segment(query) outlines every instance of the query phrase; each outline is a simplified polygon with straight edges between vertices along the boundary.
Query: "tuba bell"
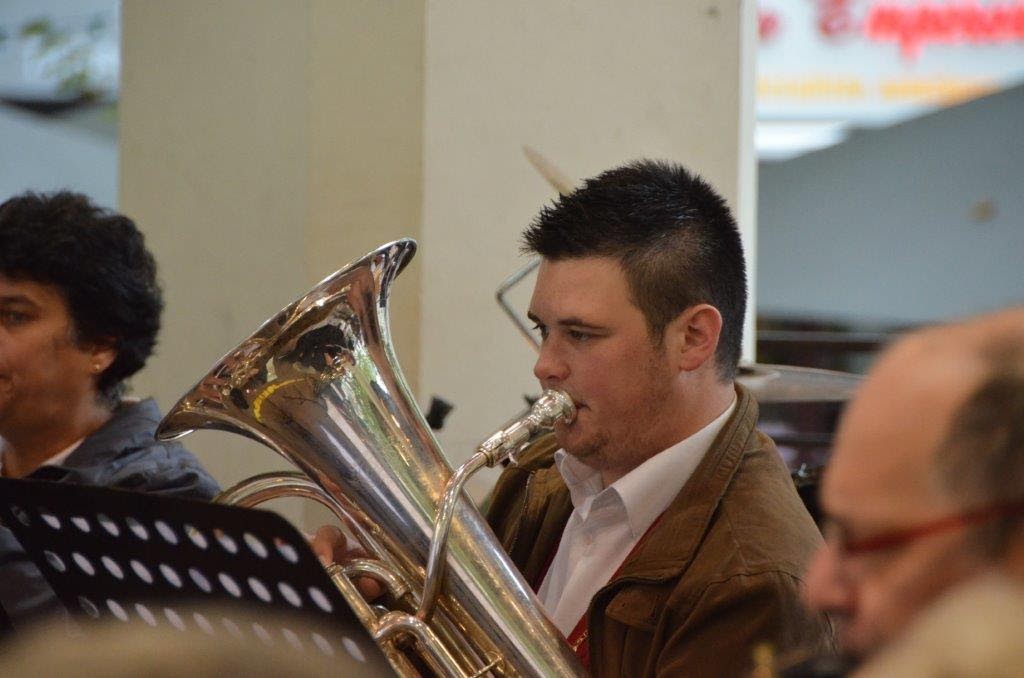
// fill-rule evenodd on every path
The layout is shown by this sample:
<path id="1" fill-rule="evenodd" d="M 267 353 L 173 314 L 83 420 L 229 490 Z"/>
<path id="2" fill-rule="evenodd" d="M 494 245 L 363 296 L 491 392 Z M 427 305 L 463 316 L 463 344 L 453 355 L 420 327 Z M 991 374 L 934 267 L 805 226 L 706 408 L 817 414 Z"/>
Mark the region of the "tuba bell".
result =
<path id="1" fill-rule="evenodd" d="M 559 393 L 546 394 L 530 414 L 488 438 L 465 465 L 454 474 L 411 396 L 393 351 L 388 320 L 389 286 L 415 253 L 417 243 L 407 239 L 385 244 L 325 279 L 300 299 L 283 309 L 222 359 L 170 411 L 158 428 L 158 438 L 176 438 L 196 429 L 217 429 L 243 434 L 275 450 L 298 467 L 300 472 L 266 474 L 249 479 L 222 493 L 222 501 L 249 507 L 280 496 L 304 496 L 330 508 L 368 551 L 369 557 L 327 568 L 332 578 L 400 675 L 416 675 L 423 663 L 409 660 L 410 649 L 440 676 L 571 676 L 585 673 L 572 650 L 542 611 L 532 591 L 506 555 L 487 523 L 461 492 L 462 484 L 473 471 L 511 456 L 560 419 L 576 415 L 571 400 Z M 351 582 L 366 575 L 383 583 L 390 610 L 366 602 Z"/>

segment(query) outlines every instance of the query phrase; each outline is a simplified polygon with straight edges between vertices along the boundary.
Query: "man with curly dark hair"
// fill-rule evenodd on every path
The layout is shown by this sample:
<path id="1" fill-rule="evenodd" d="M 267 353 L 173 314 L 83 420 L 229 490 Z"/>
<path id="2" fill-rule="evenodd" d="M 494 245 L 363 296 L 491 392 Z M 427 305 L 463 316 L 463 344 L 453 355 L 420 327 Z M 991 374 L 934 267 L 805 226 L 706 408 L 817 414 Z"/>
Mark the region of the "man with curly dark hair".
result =
<path id="1" fill-rule="evenodd" d="M 180 444 L 155 441 L 154 431 L 161 416 L 154 400 L 123 400 L 126 379 L 141 369 L 155 346 L 163 303 L 153 259 L 132 219 L 97 207 L 82 195 L 63 191 L 49 195 L 25 193 L 0 204 L 0 476 L 113 487 L 207 500 L 217 492 L 217 484 Z M 17 624 L 57 608 L 54 594 L 8 530 L 0 526 L 0 609 Z"/>

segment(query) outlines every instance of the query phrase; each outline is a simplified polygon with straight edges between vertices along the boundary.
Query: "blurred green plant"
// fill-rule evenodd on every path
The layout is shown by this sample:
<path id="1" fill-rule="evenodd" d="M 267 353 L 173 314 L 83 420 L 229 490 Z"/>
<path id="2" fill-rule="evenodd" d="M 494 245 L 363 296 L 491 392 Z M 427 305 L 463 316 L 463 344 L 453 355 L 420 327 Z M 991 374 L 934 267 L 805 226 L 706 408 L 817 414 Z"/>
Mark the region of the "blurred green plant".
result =
<path id="1" fill-rule="evenodd" d="M 95 89 L 91 70 L 91 60 L 96 43 L 100 41 L 108 27 L 108 20 L 102 15 L 94 15 L 89 20 L 84 31 L 80 28 L 59 26 L 53 19 L 43 16 L 26 21 L 17 31 L 18 38 L 22 41 L 33 43 L 34 51 L 32 57 L 43 65 L 42 73 L 57 81 L 57 93 L 62 96 L 89 100 L 96 98 L 100 92 Z M 0 27 L 0 47 L 9 39 L 10 33 L 6 27 Z"/>

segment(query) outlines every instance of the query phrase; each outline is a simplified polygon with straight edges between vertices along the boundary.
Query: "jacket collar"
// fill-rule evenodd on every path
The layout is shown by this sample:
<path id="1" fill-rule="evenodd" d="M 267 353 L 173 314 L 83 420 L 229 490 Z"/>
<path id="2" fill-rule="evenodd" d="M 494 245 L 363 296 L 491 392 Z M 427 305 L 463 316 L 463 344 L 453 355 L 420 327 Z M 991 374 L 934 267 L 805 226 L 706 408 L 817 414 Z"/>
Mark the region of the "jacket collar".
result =
<path id="1" fill-rule="evenodd" d="M 758 416 L 758 405 L 745 387 L 736 383 L 737 399 L 734 411 L 689 479 L 639 545 L 626 560 L 609 585 L 625 578 L 660 580 L 675 577 L 688 566 L 710 524 L 711 519 L 739 466 L 747 441 L 754 431 Z M 521 557 L 521 570 L 528 581 L 534 581 L 541 574 L 558 542 L 573 509 L 568 490 L 562 477 L 553 464 L 555 445 L 551 445 L 522 460 L 522 470 L 529 474 L 523 515 L 520 520 L 520 529 L 527 524 L 535 526 L 529 545 L 517 537 L 513 557 Z"/>
<path id="2" fill-rule="evenodd" d="M 555 452 L 555 466 L 566 483 L 574 508 L 585 521 L 595 501 L 614 501 L 610 511 L 622 511 L 617 515 L 628 522 L 630 531 L 635 540 L 641 537 L 677 496 L 681 487 L 696 469 L 730 419 L 739 400 L 735 397 L 727 408 L 716 418 L 694 433 L 649 458 L 605 488 L 599 472 L 562 450 Z M 666 478 L 679 478 L 678 484 L 664 482 Z"/>
<path id="3" fill-rule="evenodd" d="M 623 564 L 613 581 L 629 578 L 664 579 L 676 576 L 689 565 L 740 463 L 747 441 L 754 430 L 758 416 L 758 405 L 745 387 L 736 384 L 737 401 L 735 410 L 690 478 L 648 534 Z"/>
<path id="4" fill-rule="evenodd" d="M 41 479 L 54 480 L 60 479 L 68 475 L 70 469 L 83 470 L 105 466 L 118 457 L 126 450 L 145 446 L 153 441 L 153 430 L 161 418 L 158 406 L 151 397 L 140 401 L 128 400 L 122 401 L 114 411 L 110 419 L 101 427 L 84 439 L 58 467 L 50 466 L 41 467 L 34 472 L 32 477 L 36 477 L 36 473 L 41 474 Z"/>

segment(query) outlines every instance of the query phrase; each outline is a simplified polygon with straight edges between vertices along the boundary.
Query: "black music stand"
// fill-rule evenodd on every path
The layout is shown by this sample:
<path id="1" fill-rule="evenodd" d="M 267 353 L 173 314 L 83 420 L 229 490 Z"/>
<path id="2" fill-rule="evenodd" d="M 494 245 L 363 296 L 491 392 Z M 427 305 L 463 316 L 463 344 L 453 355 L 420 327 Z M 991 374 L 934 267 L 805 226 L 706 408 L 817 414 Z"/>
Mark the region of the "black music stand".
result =
<path id="1" fill-rule="evenodd" d="M 125 623 L 240 637 L 366 662 L 367 673 L 392 675 L 389 663 L 330 579 L 300 533 L 276 513 L 112 489 L 50 482 L 0 478 L 0 521 L 10 528 L 71 614 L 79 619 L 117 619 Z M 261 611 L 274 611 L 273 619 L 303 618 L 306 638 L 291 629 L 254 621 Z M 223 610 L 247 606 L 241 623 L 221 614 L 219 619 L 208 619 L 211 602 Z"/>

